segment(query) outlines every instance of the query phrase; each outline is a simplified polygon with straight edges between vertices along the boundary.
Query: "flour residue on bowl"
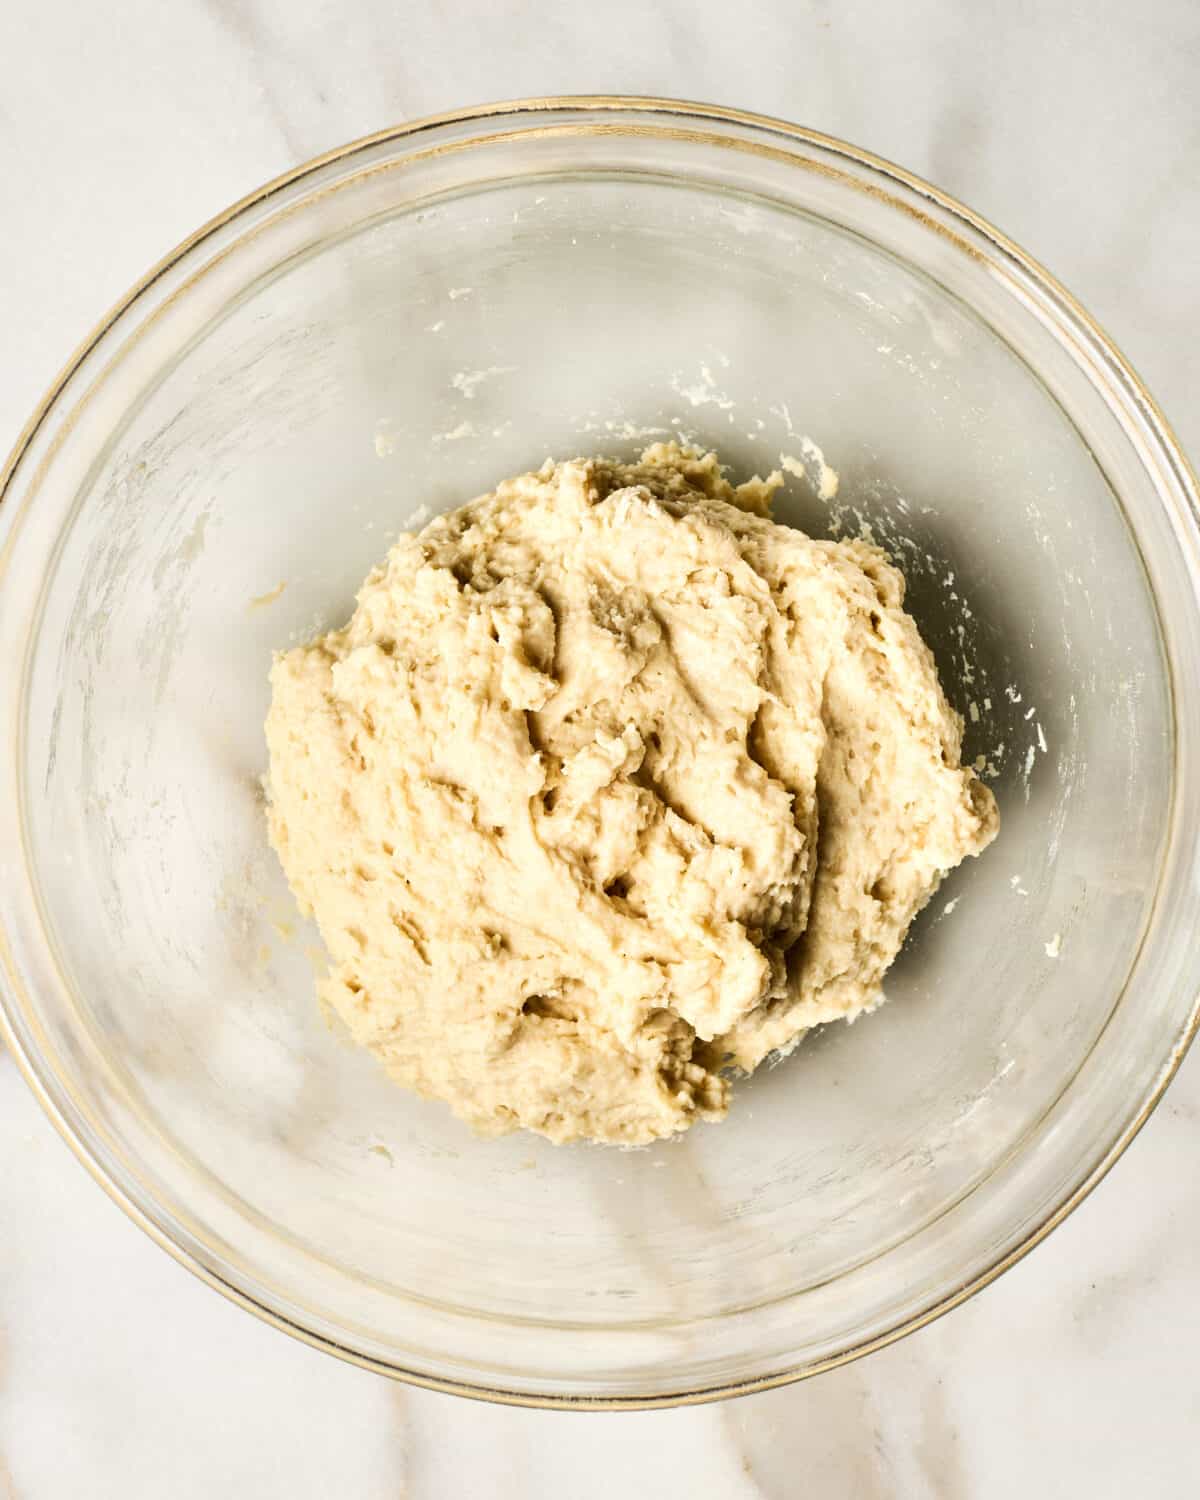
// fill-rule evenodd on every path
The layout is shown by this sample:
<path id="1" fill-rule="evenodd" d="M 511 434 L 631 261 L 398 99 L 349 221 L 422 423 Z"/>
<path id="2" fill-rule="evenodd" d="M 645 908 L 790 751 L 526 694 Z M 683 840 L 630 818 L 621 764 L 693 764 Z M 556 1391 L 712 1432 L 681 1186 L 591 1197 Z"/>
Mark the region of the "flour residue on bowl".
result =
<path id="1" fill-rule="evenodd" d="M 735 405 L 734 400 L 726 392 L 719 388 L 709 365 L 701 364 L 698 379 L 690 384 L 685 384 L 683 375 L 679 373 L 673 375 L 670 382 L 671 389 L 694 407 L 712 405 L 723 411 L 730 411 Z"/>
<path id="2" fill-rule="evenodd" d="M 450 385 L 465 399 L 471 400 L 475 398 L 478 387 L 485 382 L 516 371 L 518 367 L 514 365 L 493 365 L 483 368 L 468 370 L 460 370 L 451 377 Z"/>

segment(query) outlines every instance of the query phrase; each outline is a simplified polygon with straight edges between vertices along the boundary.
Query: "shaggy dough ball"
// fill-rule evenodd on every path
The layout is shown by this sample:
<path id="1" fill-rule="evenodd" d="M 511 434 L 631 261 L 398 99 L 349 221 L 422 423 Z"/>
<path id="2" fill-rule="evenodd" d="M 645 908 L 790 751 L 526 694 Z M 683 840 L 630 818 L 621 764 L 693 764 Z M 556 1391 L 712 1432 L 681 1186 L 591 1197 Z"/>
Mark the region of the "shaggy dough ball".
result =
<path id="1" fill-rule="evenodd" d="M 400 541 L 366 581 L 347 627 L 275 658 L 268 723 L 270 835 L 302 910 L 315 915 L 332 961 L 321 996 L 400 1083 L 446 1102 L 476 1129 L 493 1134 L 524 1126 L 557 1141 L 647 1142 L 727 1112 L 731 1075 L 794 1045 L 809 1027 L 872 1009 L 910 923 L 949 869 L 990 842 L 998 826 L 993 796 L 960 762 L 961 719 L 946 705 L 931 656 L 902 606 L 904 579 L 879 550 L 860 541 L 817 541 L 767 518 L 778 476 L 731 488 L 714 456 L 657 444 L 635 465 L 580 459 L 521 476 Z"/>

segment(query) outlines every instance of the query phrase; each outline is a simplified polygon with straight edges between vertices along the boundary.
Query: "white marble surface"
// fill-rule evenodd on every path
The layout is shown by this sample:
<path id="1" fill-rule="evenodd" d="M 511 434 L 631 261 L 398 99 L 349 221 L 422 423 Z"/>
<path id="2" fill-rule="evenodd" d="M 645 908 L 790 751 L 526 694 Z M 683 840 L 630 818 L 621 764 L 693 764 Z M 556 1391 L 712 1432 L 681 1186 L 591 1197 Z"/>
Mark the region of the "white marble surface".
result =
<path id="1" fill-rule="evenodd" d="M 1022 0 L 786 0 L 518 3 L 514 0 L 257 0 L 127 0 L 114 7 L 45 0 L 0 6 L 0 446 L 6 447 L 77 338 L 145 267 L 202 220 L 263 179 L 342 140 L 406 117 L 499 97 L 577 91 L 662 93 L 748 106 L 792 118 L 867 146 L 926 175 L 988 215 L 1053 268 L 1108 326 L 1155 390 L 1191 451 L 1200 453 L 1200 111 L 1200 11 L 1188 0 L 1029 4 Z M 1193 1057 L 1148 1128 L 1099 1192 L 1036 1253 L 972 1303 L 890 1350 L 804 1385 L 722 1406 L 648 1414 L 582 1416 L 497 1409 L 394 1386 L 288 1341 L 198 1284 L 123 1219 L 75 1163 L 30 1098 L 10 1059 L 0 1056 L 0 1498 L 237 1496 L 433 1497 L 650 1496 L 1007 1500 L 1013 1495 L 1188 1496 L 1200 1491 L 1200 1407 L 1194 1354 L 1200 1334 L 1200 1186 L 1189 1155 L 1200 1145 L 1200 1058 Z"/>

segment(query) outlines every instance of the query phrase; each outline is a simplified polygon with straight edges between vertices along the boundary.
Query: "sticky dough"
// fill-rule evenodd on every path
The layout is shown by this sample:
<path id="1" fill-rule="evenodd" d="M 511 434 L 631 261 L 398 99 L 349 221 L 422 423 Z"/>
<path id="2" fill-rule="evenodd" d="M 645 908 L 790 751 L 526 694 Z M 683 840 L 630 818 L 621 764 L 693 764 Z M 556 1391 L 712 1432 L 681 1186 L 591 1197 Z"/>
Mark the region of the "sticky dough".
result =
<path id="1" fill-rule="evenodd" d="M 992 795 L 960 762 L 961 720 L 944 699 L 931 655 L 903 607 L 904 578 L 877 548 L 860 541 L 822 542 L 768 519 L 778 475 L 732 488 L 715 458 L 661 443 L 632 465 L 582 458 L 518 477 L 397 543 L 364 584 L 348 625 L 274 660 L 268 729 L 270 836 L 303 912 L 315 915 L 331 961 L 320 996 L 399 1083 L 440 1100 L 484 1134 L 526 1127 L 552 1139 L 642 1143 L 726 1114 L 733 1078 L 795 1045 L 808 1028 L 872 1009 L 910 923 L 948 870 L 993 839 L 998 819 Z"/>

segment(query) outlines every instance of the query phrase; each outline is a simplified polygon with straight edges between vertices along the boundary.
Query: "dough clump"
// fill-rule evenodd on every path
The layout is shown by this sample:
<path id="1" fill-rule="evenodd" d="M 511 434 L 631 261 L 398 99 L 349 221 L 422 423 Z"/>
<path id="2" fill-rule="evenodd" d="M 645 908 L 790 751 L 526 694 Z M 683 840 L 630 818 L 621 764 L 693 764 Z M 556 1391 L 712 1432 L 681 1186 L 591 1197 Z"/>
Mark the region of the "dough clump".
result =
<path id="1" fill-rule="evenodd" d="M 962 720 L 946 703 L 931 655 L 903 607 L 904 578 L 879 549 L 862 541 L 818 541 L 768 518 L 779 475 L 733 488 L 714 455 L 658 443 L 632 465 L 601 459 L 546 464 L 399 540 L 365 582 L 348 625 L 274 659 L 267 732 L 270 837 L 303 912 L 315 916 L 331 960 L 320 998 L 401 1084 L 440 1100 L 484 1134 L 525 1127 L 556 1141 L 646 1142 L 727 1113 L 732 1077 L 794 1047 L 808 1028 L 873 1009 L 908 927 L 950 868 L 987 846 L 999 826 L 993 796 L 960 761 Z"/>

